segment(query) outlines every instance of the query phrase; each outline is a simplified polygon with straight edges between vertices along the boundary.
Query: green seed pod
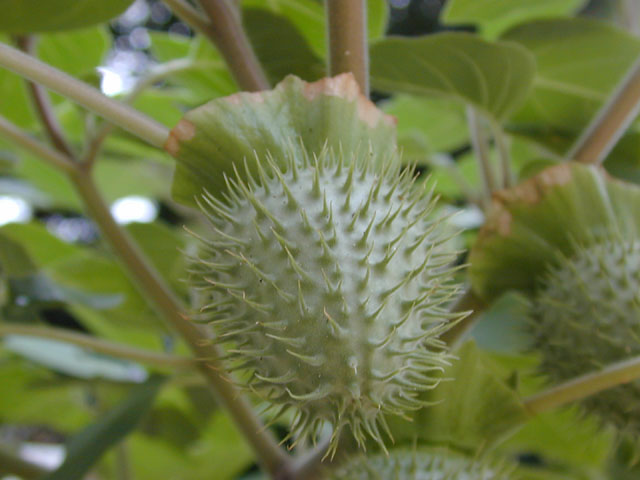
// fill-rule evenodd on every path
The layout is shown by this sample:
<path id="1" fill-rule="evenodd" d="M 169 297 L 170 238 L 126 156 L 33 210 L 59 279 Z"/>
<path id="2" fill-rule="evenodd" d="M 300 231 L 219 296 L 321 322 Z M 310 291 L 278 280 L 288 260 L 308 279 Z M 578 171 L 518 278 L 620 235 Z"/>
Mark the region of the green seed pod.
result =
<path id="1" fill-rule="evenodd" d="M 330 480 L 507 480 L 515 478 L 511 473 L 514 469 L 502 464 L 493 464 L 486 461 L 481 461 L 445 450 L 432 450 L 396 450 L 387 455 L 381 454 L 369 457 L 363 455 L 355 458 L 332 474 Z"/>
<path id="2" fill-rule="evenodd" d="M 386 430 L 385 414 L 403 415 L 424 405 L 417 394 L 438 385 L 439 374 L 449 357 L 439 336 L 461 315 L 449 314 L 446 307 L 459 288 L 451 283 L 455 253 L 450 250 L 444 218 L 434 215 L 434 201 L 424 189 L 414 188 L 411 170 L 402 171 L 395 161 L 376 171 L 367 166 L 366 155 L 345 162 L 342 156 L 325 151 L 317 159 L 289 159 L 284 173 L 270 161 L 259 172 L 259 182 L 248 175 L 230 181 L 226 203 L 204 194 L 202 206 L 210 221 L 210 230 L 194 269 L 193 281 L 203 292 L 202 321 L 212 322 L 220 339 L 231 343 L 227 350 L 233 367 L 250 372 L 247 385 L 278 409 L 276 416 L 293 407 L 295 414 L 290 434 L 299 438 L 315 435 L 326 420 L 334 426 L 332 448 L 346 425 L 361 446 L 369 436 L 384 448 L 379 426 Z"/>
<path id="3" fill-rule="evenodd" d="M 549 271 L 533 302 L 532 312 L 535 349 L 541 353 L 542 362 L 541 369 L 555 384 L 640 354 L 640 242 L 612 238 L 584 247 L 576 247 L 571 257 L 562 257 Z M 595 413 L 621 430 L 636 434 L 640 433 L 640 382 L 634 381 L 586 398 L 582 403 L 588 411 Z"/>

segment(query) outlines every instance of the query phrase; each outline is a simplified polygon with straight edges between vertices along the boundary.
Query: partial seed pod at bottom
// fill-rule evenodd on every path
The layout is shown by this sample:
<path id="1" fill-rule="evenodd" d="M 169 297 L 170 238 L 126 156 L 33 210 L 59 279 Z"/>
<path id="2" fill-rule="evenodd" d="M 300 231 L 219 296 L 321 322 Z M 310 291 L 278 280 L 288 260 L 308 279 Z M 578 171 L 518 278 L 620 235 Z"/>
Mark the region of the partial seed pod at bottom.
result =
<path id="1" fill-rule="evenodd" d="M 330 476 L 330 480 L 515 480 L 512 467 L 505 464 L 494 463 L 465 456 L 444 449 L 412 450 L 400 450 L 392 450 L 389 455 L 380 454 L 373 456 L 359 456 L 337 470 Z"/>
<path id="2" fill-rule="evenodd" d="M 452 283 L 456 253 L 450 247 L 450 235 L 444 218 L 436 214 L 430 193 L 415 186 L 412 170 L 402 170 L 396 158 L 381 170 L 367 165 L 367 153 L 348 159 L 327 150 L 316 158 L 288 159 L 285 172 L 268 160 L 255 180 L 248 174 L 230 181 L 225 203 L 205 194 L 200 202 L 211 223 L 198 259 L 194 262 L 192 282 L 201 289 L 203 300 L 201 320 L 213 324 L 220 340 L 228 342 L 229 365 L 248 373 L 247 385 L 276 408 L 275 417 L 292 408 L 295 413 L 290 435 L 297 438 L 314 437 L 326 421 L 333 425 L 332 452 L 343 429 L 348 428 L 362 447 L 369 436 L 385 448 L 381 432 L 386 429 L 385 414 L 404 415 L 425 405 L 417 396 L 422 391 L 437 387 L 440 372 L 450 358 L 440 337 L 461 315 L 448 313 L 448 306 L 460 289 Z"/>

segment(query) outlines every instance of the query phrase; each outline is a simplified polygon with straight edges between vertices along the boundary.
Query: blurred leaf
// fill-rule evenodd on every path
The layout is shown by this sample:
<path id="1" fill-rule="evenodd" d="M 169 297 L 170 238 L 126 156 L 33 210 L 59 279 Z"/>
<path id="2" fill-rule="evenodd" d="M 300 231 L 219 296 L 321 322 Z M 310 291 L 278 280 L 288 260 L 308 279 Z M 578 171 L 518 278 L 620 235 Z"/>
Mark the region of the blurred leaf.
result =
<path id="1" fill-rule="evenodd" d="M 2 100 L 0 103 L 0 113 L 12 122 L 21 127 L 31 127 L 35 121 L 35 117 L 32 111 L 30 101 L 24 81 L 19 77 L 8 70 L 0 68 L 0 90 L 2 93 Z"/>
<path id="2" fill-rule="evenodd" d="M 445 380 L 434 390 L 424 396 L 425 400 L 435 403 L 414 413 L 412 422 L 389 417 L 392 434 L 397 444 L 410 443 L 415 439 L 419 442 L 445 444 L 460 448 L 469 448 L 473 451 L 482 446 L 489 444 L 528 420 L 529 416 L 515 391 L 507 386 L 499 377 L 499 372 L 488 357 L 479 350 L 473 342 L 468 342 L 455 352 L 458 358 L 442 373 Z"/>
<path id="3" fill-rule="evenodd" d="M 82 385 L 72 379 L 66 379 L 58 374 L 13 355 L 9 355 L 0 347 L 0 377 L 2 381 L 2 395 L 0 395 L 0 423 L 14 423 L 47 425 L 62 431 L 79 428 L 91 419 L 92 415 L 86 397 L 86 385 Z"/>
<path id="4" fill-rule="evenodd" d="M 243 11 L 243 23 L 253 46 L 254 50 L 265 70 L 269 80 L 273 84 L 277 83 L 291 73 L 307 81 L 317 80 L 325 75 L 325 63 L 311 51 L 305 39 L 292 23 L 285 17 L 277 15 L 266 9 L 250 8 Z"/>
<path id="5" fill-rule="evenodd" d="M 367 99 L 360 95 L 358 86 L 351 75 L 343 75 L 309 84 L 293 76 L 288 77 L 273 90 L 255 93 L 242 93 L 210 102 L 188 113 L 171 132 L 165 148 L 178 160 L 172 191 L 175 200 L 190 206 L 195 205 L 195 199 L 206 189 L 214 195 L 226 190 L 224 174 L 233 174 L 234 163 L 240 165 L 246 160 L 249 169 L 254 171 L 256 159 L 262 160 L 269 153 L 277 162 L 292 155 L 299 159 L 303 158 L 303 143 L 306 154 L 312 155 L 327 146 L 336 150 L 342 149 L 347 155 L 356 149 L 371 146 L 372 164 L 384 162 L 395 149 L 395 126 L 393 120 L 381 112 Z"/>
<path id="6" fill-rule="evenodd" d="M 524 125 L 540 124 L 577 134 L 587 124 L 601 104 L 627 71 L 640 53 L 640 39 L 633 36 L 607 23 L 585 19 L 563 19 L 532 22 L 512 29 L 504 35 L 503 39 L 516 42 L 527 48 L 534 55 L 537 65 L 537 71 L 531 93 L 522 109 L 511 120 Z"/>
<path id="7" fill-rule="evenodd" d="M 608 232 L 615 232 L 625 238 L 637 239 L 640 234 L 640 209 L 631 207 L 640 204 L 640 187 L 606 177 L 602 169 L 573 163 L 564 163 L 547 169 L 516 187 L 498 192 L 494 196 L 493 206 L 470 254 L 470 279 L 475 292 L 488 302 L 513 289 L 527 294 L 533 292 L 540 277 L 557 259 L 558 254 L 570 255 L 577 241 L 584 242 Z"/>
<path id="8" fill-rule="evenodd" d="M 585 4 L 587 0 L 537 0 L 533 3 L 529 0 L 509 0 L 505 2 L 496 2 L 492 0 L 448 0 L 441 14 L 441 21 L 446 25 L 469 24 L 478 26 L 482 33 L 487 37 L 494 38 L 510 27 L 532 20 L 544 18 L 570 16 L 579 10 Z"/>
<path id="9" fill-rule="evenodd" d="M 390 100 L 381 105 L 384 112 L 397 118 L 398 122 L 397 127 L 399 143 L 401 146 L 404 139 L 414 139 L 418 136 L 423 141 L 424 147 L 423 155 L 433 152 L 441 152 L 455 150 L 468 142 L 468 128 L 463 106 L 457 102 L 449 99 L 417 96 L 400 94 L 395 96 Z"/>
<path id="10" fill-rule="evenodd" d="M 97 67 L 102 64 L 110 45 L 111 38 L 104 26 L 59 33 L 53 33 L 40 36 L 37 43 L 37 55 L 43 61 L 74 76 L 81 77 L 92 72 Z"/>
<path id="11" fill-rule="evenodd" d="M 119 305 L 122 301 L 122 296 L 118 294 L 104 294 L 88 293 L 76 288 L 71 288 L 56 284 L 47 277 L 39 272 L 25 277 L 10 279 L 9 283 L 13 296 L 24 296 L 28 297 L 30 302 L 46 303 L 55 302 L 66 302 L 82 304 L 98 310 L 111 309 Z"/>
<path id="12" fill-rule="evenodd" d="M 504 119 L 524 102 L 533 81 L 535 70 L 535 60 L 527 50 L 513 43 L 502 42 L 490 43 L 471 34 L 461 33 L 442 33 L 418 38 L 391 37 L 378 42 L 371 47 L 371 70 L 373 87 L 386 92 L 432 96 L 436 95 L 445 96 L 472 104 L 498 119 Z"/>
<path id="13" fill-rule="evenodd" d="M 108 449 L 115 445 L 133 430 L 151 406 L 157 393 L 164 382 L 164 378 L 159 376 L 151 376 L 147 382 L 132 389 L 128 397 L 120 404 L 105 414 L 95 423 L 89 426 L 73 437 L 67 448 L 67 455 L 64 462 L 57 470 L 46 476 L 43 480 L 80 480 Z"/>
<path id="14" fill-rule="evenodd" d="M 201 436 L 184 451 L 169 447 L 167 443 L 139 435 L 132 436 L 128 444 L 132 454 L 132 468 L 135 478 L 161 478 L 165 480 L 232 480 L 241 472 L 249 467 L 253 460 L 252 452 L 244 439 L 227 415 L 221 411 L 216 411 L 207 423 L 203 424 Z"/>
<path id="15" fill-rule="evenodd" d="M 149 31 L 148 34 L 151 40 L 150 49 L 151 54 L 160 62 L 167 62 L 174 59 L 187 57 L 190 52 L 191 44 L 193 40 L 191 38 L 181 35 L 158 31 Z"/>
<path id="16" fill-rule="evenodd" d="M 4 338 L 4 345 L 6 349 L 45 367 L 68 375 L 84 379 L 101 378 L 114 381 L 139 383 L 147 378 L 146 370 L 136 363 L 90 352 L 78 346 L 60 341 L 21 335 L 9 335 Z"/>
<path id="17" fill-rule="evenodd" d="M 23 247 L 16 242 L 4 235 L 0 233 L 0 270 L 9 277 L 24 277 L 33 274 L 38 270 L 25 251 Z"/>
<path id="18" fill-rule="evenodd" d="M 179 121 L 183 114 L 182 110 L 179 107 L 174 95 L 170 90 L 157 88 L 151 88 L 146 90 L 133 102 L 132 106 L 138 110 L 146 114 L 157 121 L 171 128 Z"/>
<path id="19" fill-rule="evenodd" d="M 603 468 L 610 454 L 613 441 L 611 432 L 604 431 L 593 419 L 579 414 L 576 408 L 566 408 L 535 416 L 510 438 L 498 448 L 503 452 L 513 455 L 524 454 L 537 457 L 540 461 L 539 470 L 548 473 L 555 472 L 559 475 L 558 479 L 609 479 L 614 477 L 593 477 L 594 473 Z M 535 477 L 545 479 L 546 476 Z"/>
<path id="20" fill-rule="evenodd" d="M 3 14 L 0 18 L 0 30 L 15 33 L 23 33 L 65 30 L 88 26 L 104 22 L 124 12 L 134 0 L 84 0 L 80 1 L 74 0 L 21 0 L 17 2 L 13 0 L 0 0 L 0 10 Z"/>

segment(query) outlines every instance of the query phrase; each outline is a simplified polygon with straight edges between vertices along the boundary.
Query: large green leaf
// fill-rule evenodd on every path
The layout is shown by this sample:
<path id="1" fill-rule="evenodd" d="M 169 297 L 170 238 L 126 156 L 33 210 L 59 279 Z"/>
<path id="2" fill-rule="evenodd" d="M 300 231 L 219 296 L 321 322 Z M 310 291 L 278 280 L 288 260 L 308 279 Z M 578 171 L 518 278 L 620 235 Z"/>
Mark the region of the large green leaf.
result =
<path id="1" fill-rule="evenodd" d="M 0 0 L 0 10 L 2 14 L 0 18 L 0 31 L 5 31 L 13 33 L 26 33 L 65 30 L 88 26 L 104 22 L 120 14 L 131 4 L 134 0 L 84 0 L 80 1 L 76 0 Z"/>
<path id="2" fill-rule="evenodd" d="M 534 1 L 526 0 L 448 0 L 440 17 L 443 24 L 472 24 L 478 26 L 484 35 L 495 38 L 501 32 L 512 26 L 532 20 L 553 17 L 569 16 L 577 11 L 585 4 L 587 0 L 538 0 Z"/>
<path id="3" fill-rule="evenodd" d="M 147 382 L 133 388 L 127 398 L 121 403 L 101 417 L 94 423 L 73 437 L 67 448 L 67 454 L 63 463 L 57 470 L 46 476 L 43 480 L 80 480 L 108 449 L 115 445 L 134 429 L 139 421 L 147 412 L 151 406 L 157 393 L 164 382 L 164 378 L 159 376 L 152 376 Z"/>
<path id="4" fill-rule="evenodd" d="M 532 92 L 521 110 L 514 116 L 513 121 L 527 126 L 537 124 L 577 133 L 588 123 L 604 100 L 627 71 L 640 53 L 640 39 L 604 22 L 584 19 L 562 19 L 532 22 L 515 28 L 504 35 L 503 39 L 516 42 L 527 48 L 535 57 L 537 68 Z"/>
<path id="5" fill-rule="evenodd" d="M 256 54 L 264 68 L 270 82 L 274 84 L 282 80 L 285 76 L 292 74 L 308 81 L 316 80 L 325 75 L 325 63 L 311 51 L 304 37 L 286 17 L 277 15 L 266 9 L 248 8 L 243 11 L 243 22 Z"/>
<path id="6" fill-rule="evenodd" d="M 372 84 L 375 88 L 389 92 L 432 96 L 437 95 L 451 97 L 473 105 L 498 119 L 504 119 L 525 100 L 533 81 L 535 70 L 535 58 L 524 48 L 512 42 L 490 43 L 474 35 L 463 33 L 443 33 L 417 38 L 390 37 L 378 42 L 371 47 L 371 62 Z"/>
<path id="7" fill-rule="evenodd" d="M 40 36 L 37 45 L 37 55 L 43 61 L 74 76 L 80 77 L 91 73 L 97 66 L 101 65 L 110 46 L 111 37 L 106 28 L 102 26 L 66 32 L 52 33 Z"/>
<path id="8" fill-rule="evenodd" d="M 491 211 L 470 254 L 470 278 L 475 291 L 486 301 L 491 301 L 509 290 L 516 290 L 526 293 L 532 293 L 548 266 L 557 260 L 558 254 L 571 255 L 576 241 L 585 242 L 603 235 L 615 233 L 625 238 L 638 239 L 640 234 L 640 188 L 635 185 L 609 179 L 601 168 L 565 163 L 547 169 L 514 188 L 495 193 Z"/>
<path id="9" fill-rule="evenodd" d="M 434 443 L 474 450 L 491 443 L 528 420 L 529 416 L 517 393 L 500 378 L 501 371 L 493 365 L 490 359 L 477 348 L 473 342 L 468 342 L 455 352 L 458 358 L 443 374 L 444 381 L 433 391 L 424 395 L 424 399 L 435 404 L 424 408 L 412 415 L 413 421 L 390 419 L 391 431 L 397 444 L 414 442 L 430 444 Z"/>
<path id="10" fill-rule="evenodd" d="M 208 103 L 187 113 L 173 130 L 164 148 L 178 160 L 173 186 L 173 199 L 192 206 L 205 189 L 215 195 L 226 190 L 224 175 L 233 174 L 233 165 L 240 166 L 246 160 L 250 169 L 254 169 L 256 160 L 271 155 L 276 162 L 292 154 L 301 159 L 305 150 L 307 154 L 317 153 L 327 146 L 348 155 L 355 150 L 371 147 L 373 163 L 386 161 L 395 149 L 395 125 L 393 119 L 380 111 L 367 99 L 362 96 L 354 79 L 350 73 L 312 83 L 307 83 L 293 76 L 288 77 L 273 90 L 256 93 L 240 93 Z"/>

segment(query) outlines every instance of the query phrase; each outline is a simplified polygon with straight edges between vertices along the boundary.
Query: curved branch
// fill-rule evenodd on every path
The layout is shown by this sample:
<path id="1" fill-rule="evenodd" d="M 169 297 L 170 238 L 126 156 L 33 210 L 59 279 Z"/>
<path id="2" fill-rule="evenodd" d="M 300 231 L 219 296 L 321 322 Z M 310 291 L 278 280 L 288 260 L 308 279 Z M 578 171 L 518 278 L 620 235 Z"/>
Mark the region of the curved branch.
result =
<path id="1" fill-rule="evenodd" d="M 5 44 L 0 43 L 0 66 L 7 68 L 21 76 L 52 90 L 70 99 L 128 131 L 154 146 L 162 148 L 169 135 L 169 129 L 149 117 L 130 107 L 108 98 L 96 89 L 81 81 L 26 54 Z"/>
<path id="2" fill-rule="evenodd" d="M 12 123 L 4 117 L 0 115 L 0 135 L 4 136 L 24 148 L 31 153 L 37 156 L 58 169 L 65 172 L 69 173 L 75 170 L 76 166 L 64 155 L 41 143 Z"/>
<path id="3" fill-rule="evenodd" d="M 524 404 L 531 414 L 538 414 L 590 396 L 605 390 L 640 378 L 640 356 L 628 360 L 616 363 L 598 371 L 581 376 L 532 396 L 524 400 Z"/>

